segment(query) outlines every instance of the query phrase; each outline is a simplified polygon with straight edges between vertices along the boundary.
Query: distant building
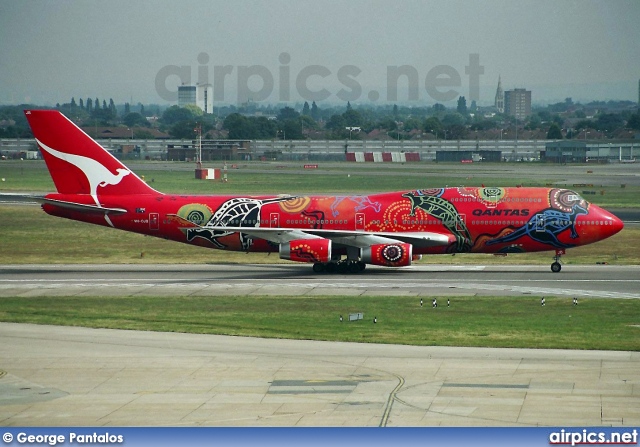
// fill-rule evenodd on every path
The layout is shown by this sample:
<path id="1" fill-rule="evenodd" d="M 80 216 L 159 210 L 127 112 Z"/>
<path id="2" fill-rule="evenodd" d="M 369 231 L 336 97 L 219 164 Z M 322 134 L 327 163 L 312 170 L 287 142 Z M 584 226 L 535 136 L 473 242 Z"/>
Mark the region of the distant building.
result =
<path id="1" fill-rule="evenodd" d="M 184 107 L 187 105 L 196 105 L 196 86 L 184 85 L 178 87 L 178 107 Z"/>
<path id="2" fill-rule="evenodd" d="M 504 92 L 501 85 L 501 80 L 499 75 L 499 77 L 498 84 L 495 99 L 495 108 L 497 109 L 498 113 L 504 113 L 504 105 L 505 103 Z"/>
<path id="3" fill-rule="evenodd" d="M 515 88 L 517 89 L 504 91 L 504 111 L 507 115 L 516 117 L 516 119 L 523 120 L 531 114 L 531 92 L 523 88 Z"/>
<path id="4" fill-rule="evenodd" d="M 198 106 L 205 114 L 213 113 L 213 90 L 211 84 L 199 84 L 195 86 L 183 85 L 178 87 L 178 106 L 183 107 L 190 104 Z"/>
<path id="5" fill-rule="evenodd" d="M 617 162 L 624 163 L 635 162 L 636 158 L 640 156 L 640 144 L 634 140 L 585 140 L 573 139 L 548 142 L 547 141 L 545 151 L 541 153 L 541 161 L 560 163 L 569 163 L 573 162 L 584 163 L 588 162 L 601 163 Z"/>
<path id="6" fill-rule="evenodd" d="M 206 139 L 201 141 L 201 145 L 202 161 L 229 160 L 245 160 L 251 158 L 251 145 L 249 140 L 210 140 Z M 167 149 L 167 158 L 170 160 L 185 161 L 191 161 L 196 160 L 197 154 L 197 144 L 196 140 L 192 140 L 190 145 L 183 141 L 183 144 L 168 144 Z"/>
<path id="7" fill-rule="evenodd" d="M 482 161 L 489 162 L 500 162 L 502 159 L 502 151 L 498 150 L 436 150 L 436 162 L 478 162 Z"/>
<path id="8" fill-rule="evenodd" d="M 213 114 L 213 88 L 211 84 L 197 84 L 197 92 L 196 105 L 202 109 L 205 114 Z"/>

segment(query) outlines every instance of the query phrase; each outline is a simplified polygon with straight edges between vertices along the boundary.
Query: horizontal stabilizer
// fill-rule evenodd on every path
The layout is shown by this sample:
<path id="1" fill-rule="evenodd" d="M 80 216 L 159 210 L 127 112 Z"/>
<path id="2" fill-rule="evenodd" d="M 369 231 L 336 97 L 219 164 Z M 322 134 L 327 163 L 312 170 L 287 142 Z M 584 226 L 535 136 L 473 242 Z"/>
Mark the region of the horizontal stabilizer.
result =
<path id="1" fill-rule="evenodd" d="M 120 208 L 110 208 L 93 205 L 81 204 L 77 203 L 44 198 L 40 201 L 43 203 L 86 213 L 107 214 L 123 214 L 127 213 L 127 210 Z"/>
<path id="2" fill-rule="evenodd" d="M 23 194 L 11 193 L 0 193 L 0 203 L 8 204 L 19 203 L 33 203 L 31 204 L 41 203 L 45 196 L 39 196 Z"/>
<path id="3" fill-rule="evenodd" d="M 0 194 L 0 202 L 9 203 L 13 202 L 20 203 L 34 203 L 47 204 L 63 208 L 86 213 L 103 214 L 123 214 L 127 212 L 127 210 L 119 208 L 110 208 L 78 203 L 52 199 L 41 196 L 18 194 L 4 194 Z"/>

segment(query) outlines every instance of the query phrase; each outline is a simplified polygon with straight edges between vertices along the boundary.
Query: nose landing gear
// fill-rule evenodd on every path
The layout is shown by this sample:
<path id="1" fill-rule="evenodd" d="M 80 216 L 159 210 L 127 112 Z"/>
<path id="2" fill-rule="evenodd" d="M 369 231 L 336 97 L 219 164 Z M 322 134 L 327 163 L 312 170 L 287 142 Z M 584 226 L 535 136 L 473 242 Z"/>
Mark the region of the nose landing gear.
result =
<path id="1" fill-rule="evenodd" d="M 562 267 L 560 262 L 561 258 L 562 255 L 566 254 L 566 252 L 563 248 L 562 250 L 556 250 L 556 255 L 555 253 L 554 261 L 551 265 L 551 271 L 555 273 L 556 273 L 560 272 Z"/>

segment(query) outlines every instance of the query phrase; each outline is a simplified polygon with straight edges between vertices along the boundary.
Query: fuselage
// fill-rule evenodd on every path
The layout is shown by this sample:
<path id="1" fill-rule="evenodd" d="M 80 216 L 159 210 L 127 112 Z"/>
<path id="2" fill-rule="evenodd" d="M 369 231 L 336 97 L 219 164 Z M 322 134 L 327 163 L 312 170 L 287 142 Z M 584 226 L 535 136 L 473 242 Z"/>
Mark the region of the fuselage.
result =
<path id="1" fill-rule="evenodd" d="M 449 237 L 449 244 L 435 246 L 413 242 L 413 254 L 463 253 L 505 253 L 559 250 L 592 243 L 609 237 L 622 229 L 622 222 L 612 214 L 588 202 L 571 190 L 556 188 L 511 188 L 453 187 L 364 195 L 250 196 L 188 196 L 165 194 L 151 195 L 101 196 L 101 205 L 106 208 L 113 207 L 125 209 L 125 213 L 105 219 L 103 215 L 85 213 L 49 205 L 43 207 L 49 214 L 210 248 L 251 252 L 278 252 L 278 244 L 237 231 L 222 231 L 221 227 L 298 229 L 303 231 L 328 230 L 382 234 L 438 233 Z M 93 204 L 91 195 L 69 197 L 59 194 L 49 194 L 47 198 Z M 339 243 L 334 246 L 334 254 L 341 254 Z"/>

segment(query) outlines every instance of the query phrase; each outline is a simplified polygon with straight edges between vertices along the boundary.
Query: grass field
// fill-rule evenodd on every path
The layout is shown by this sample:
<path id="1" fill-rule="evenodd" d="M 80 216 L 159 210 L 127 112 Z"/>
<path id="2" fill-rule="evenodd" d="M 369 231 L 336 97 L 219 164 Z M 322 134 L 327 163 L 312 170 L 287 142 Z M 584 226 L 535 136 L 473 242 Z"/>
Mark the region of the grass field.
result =
<path id="1" fill-rule="evenodd" d="M 424 345 L 627 350 L 640 351 L 640 300 L 584 299 L 574 308 L 570 298 L 547 297 L 547 305 L 542 308 L 537 297 L 454 297 L 450 308 L 446 308 L 446 297 L 439 298 L 440 307 L 432 310 L 428 303 L 421 309 L 416 298 L 390 296 L 328 297 L 274 297 L 236 296 L 159 298 L 137 296 L 133 298 L 111 297 L 0 298 L 0 321 L 127 329 L 303 339 Z M 152 263 L 287 263 L 274 255 L 237 253 L 206 249 L 48 216 L 36 205 L 1 205 L 0 210 L 0 264 L 106 263 L 117 264 Z M 234 172 L 232 181 L 225 184 L 193 180 L 192 171 L 142 170 L 138 172 L 155 188 L 163 192 L 205 194 L 211 193 L 360 192 L 410 189 L 469 183 L 452 168 L 451 178 L 429 177 L 416 169 L 401 176 L 372 175 L 364 171 L 353 175 L 307 175 L 282 171 L 282 175 Z M 572 249 L 563 258 L 564 264 L 640 264 L 640 226 L 627 226 L 622 232 L 604 242 Z M 1 191 L 55 191 L 54 186 L 43 163 L 39 162 L 0 163 Z M 469 254 L 426 256 L 419 263 L 476 264 L 550 264 L 553 252 L 498 256 Z M 638 206 L 638 187 L 593 197 L 588 200 L 603 206 Z M 472 180 L 488 184 L 540 186 L 551 180 L 539 180 L 539 184 L 525 182 L 521 179 L 495 177 Z M 338 318 L 352 312 L 365 312 L 364 321 L 339 323 Z M 374 315 L 379 323 L 371 323 Z"/>
<path id="2" fill-rule="evenodd" d="M 439 298 L 439 306 L 435 310 L 427 303 L 421 309 L 417 297 L 372 296 L 304 297 L 274 296 L 166 297 L 161 298 L 137 296 L 129 298 L 105 297 L 1 298 L 0 321 L 108 328 L 280 338 L 419 345 L 581 349 L 640 351 L 640 300 L 583 299 L 574 307 L 571 298 L 547 298 L 544 308 L 537 297 L 451 297 L 451 307 L 446 307 L 446 297 Z M 347 314 L 363 311 L 363 321 L 347 322 Z M 341 314 L 346 321 L 338 322 Z"/>
<path id="3" fill-rule="evenodd" d="M 543 186 L 554 184 L 570 188 L 574 185 L 558 183 L 559 178 L 549 177 L 524 178 L 518 175 L 517 168 L 511 167 L 505 175 L 497 164 L 487 169 L 474 167 L 472 171 L 462 170 L 459 165 L 437 165 L 437 175 L 432 175 L 433 164 L 421 164 L 404 168 L 389 165 L 379 166 L 358 166 L 351 164 L 333 166 L 329 171 L 300 173 L 300 164 L 277 165 L 256 163 L 247 165 L 251 172 L 242 169 L 229 171 L 229 183 L 195 180 L 191 164 L 179 163 L 141 163 L 142 168 L 135 171 L 153 187 L 163 193 L 188 194 L 255 194 L 342 193 L 365 193 L 419 189 L 446 186 L 478 186 L 482 185 L 517 186 Z M 56 191 L 43 161 L 0 161 L 0 177 L 6 180 L 0 183 L 0 192 L 23 191 Z M 590 202 L 605 207 L 618 207 L 635 208 L 640 207 L 640 187 L 629 185 L 622 189 L 619 185 L 603 187 L 597 185 L 590 189 L 597 190 L 598 194 L 587 197 Z M 158 170 L 158 166 L 168 167 Z"/>

